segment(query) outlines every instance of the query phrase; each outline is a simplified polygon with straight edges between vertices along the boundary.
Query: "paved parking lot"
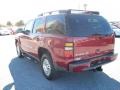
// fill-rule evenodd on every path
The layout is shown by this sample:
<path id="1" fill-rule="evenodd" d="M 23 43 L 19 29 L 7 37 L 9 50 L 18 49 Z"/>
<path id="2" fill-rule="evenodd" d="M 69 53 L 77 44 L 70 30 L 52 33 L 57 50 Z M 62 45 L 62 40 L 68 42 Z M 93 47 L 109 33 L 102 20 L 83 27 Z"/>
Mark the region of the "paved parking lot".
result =
<path id="1" fill-rule="evenodd" d="M 53 81 L 49 81 L 44 78 L 41 71 L 39 64 L 34 62 L 35 61 L 25 58 L 21 58 L 23 59 L 17 58 L 17 57 L 15 49 L 14 40 L 14 36 L 0 36 L 0 61 L 1 59 L 0 68 L 0 90 L 41 90 L 120 90 L 120 55 L 119 56 L 116 61 L 113 62 L 104 66 L 104 72 L 92 72 L 88 71 L 81 73 L 66 73 L 64 72 L 59 75 L 59 78 Z M 120 54 L 120 38 L 118 39 L 116 39 L 115 52 L 117 52 Z"/>

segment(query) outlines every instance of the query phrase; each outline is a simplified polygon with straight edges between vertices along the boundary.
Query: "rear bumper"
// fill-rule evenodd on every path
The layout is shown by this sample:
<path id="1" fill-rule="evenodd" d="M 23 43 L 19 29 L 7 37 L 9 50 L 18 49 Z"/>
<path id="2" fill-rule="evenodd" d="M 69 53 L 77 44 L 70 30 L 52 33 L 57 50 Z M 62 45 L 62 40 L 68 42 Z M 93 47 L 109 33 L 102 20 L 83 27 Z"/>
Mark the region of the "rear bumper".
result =
<path id="1" fill-rule="evenodd" d="M 85 60 L 74 61 L 69 64 L 69 71 L 75 72 L 79 72 L 87 70 L 94 69 L 98 67 L 113 61 L 117 58 L 117 54 L 108 54 L 106 55 L 105 55 L 93 58 Z"/>

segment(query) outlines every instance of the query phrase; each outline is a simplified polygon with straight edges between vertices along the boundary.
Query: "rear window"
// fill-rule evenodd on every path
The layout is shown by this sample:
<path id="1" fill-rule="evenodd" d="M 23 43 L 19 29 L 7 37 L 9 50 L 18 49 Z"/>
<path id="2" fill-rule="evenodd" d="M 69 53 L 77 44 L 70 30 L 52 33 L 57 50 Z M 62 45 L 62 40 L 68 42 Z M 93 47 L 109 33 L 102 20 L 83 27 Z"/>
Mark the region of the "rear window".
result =
<path id="1" fill-rule="evenodd" d="M 68 30 L 67 28 L 68 32 L 67 33 L 71 36 L 77 36 L 75 37 L 80 36 L 84 36 L 99 35 L 109 35 L 113 33 L 112 28 L 111 30 L 110 26 L 104 18 L 100 16 L 94 15 L 68 15 L 67 22 L 68 26 Z"/>

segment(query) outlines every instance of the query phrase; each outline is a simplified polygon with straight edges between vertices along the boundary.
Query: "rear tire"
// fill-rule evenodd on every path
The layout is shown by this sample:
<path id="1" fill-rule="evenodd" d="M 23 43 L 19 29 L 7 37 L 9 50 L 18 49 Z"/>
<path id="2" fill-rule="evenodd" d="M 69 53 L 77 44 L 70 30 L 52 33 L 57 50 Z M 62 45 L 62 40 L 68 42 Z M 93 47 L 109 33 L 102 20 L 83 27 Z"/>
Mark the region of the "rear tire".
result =
<path id="1" fill-rule="evenodd" d="M 53 64 L 51 56 L 47 53 L 46 53 L 42 55 L 41 60 L 41 64 L 43 75 L 44 75 L 46 79 L 51 80 L 55 78 L 56 71 Z"/>
<path id="2" fill-rule="evenodd" d="M 101 73 L 103 70 L 101 66 L 99 67 L 98 67 L 94 69 L 90 70 L 94 72 L 100 71 Z"/>
<path id="3" fill-rule="evenodd" d="M 101 66 L 96 68 L 97 71 L 101 71 L 102 73 L 103 70 Z"/>
<path id="4" fill-rule="evenodd" d="M 23 56 L 23 54 L 20 48 L 19 43 L 17 43 L 16 46 L 17 56 L 20 58 L 24 57 Z"/>

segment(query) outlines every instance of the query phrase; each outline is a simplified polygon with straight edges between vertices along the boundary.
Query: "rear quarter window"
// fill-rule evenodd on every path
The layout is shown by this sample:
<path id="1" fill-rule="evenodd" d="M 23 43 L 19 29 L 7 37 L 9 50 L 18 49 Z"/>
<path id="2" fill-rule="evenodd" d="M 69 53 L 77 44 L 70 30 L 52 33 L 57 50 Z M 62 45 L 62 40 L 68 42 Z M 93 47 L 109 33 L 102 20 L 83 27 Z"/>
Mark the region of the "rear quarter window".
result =
<path id="1" fill-rule="evenodd" d="M 48 16 L 46 20 L 46 32 L 50 34 L 59 34 L 64 35 L 65 33 L 65 22 L 64 15 L 51 15 L 53 16 Z"/>

